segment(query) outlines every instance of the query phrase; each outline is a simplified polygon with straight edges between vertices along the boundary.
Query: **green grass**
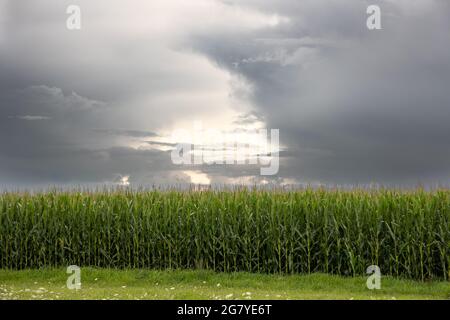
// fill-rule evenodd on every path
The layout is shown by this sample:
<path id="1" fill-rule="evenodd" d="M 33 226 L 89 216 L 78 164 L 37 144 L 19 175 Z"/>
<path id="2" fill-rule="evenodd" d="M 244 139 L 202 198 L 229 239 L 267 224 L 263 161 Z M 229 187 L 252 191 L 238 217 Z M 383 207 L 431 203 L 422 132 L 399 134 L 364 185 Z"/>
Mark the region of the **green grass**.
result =
<path id="1" fill-rule="evenodd" d="M 363 276 L 368 265 L 378 265 L 383 275 L 420 280 L 448 280 L 450 260 L 450 192 L 446 190 L 428 192 L 421 190 L 406 192 L 390 190 L 364 190 L 341 191 L 337 190 L 269 191 L 243 189 L 227 191 L 184 192 L 174 191 L 134 191 L 126 189 L 95 192 L 52 192 L 39 194 L 7 193 L 0 195 L 0 268 L 6 269 L 53 268 L 74 265 L 104 268 L 135 269 L 204 269 L 216 271 L 285 274 L 323 273 L 350 276 Z"/>
<path id="2" fill-rule="evenodd" d="M 420 282 L 382 277 L 381 290 L 367 290 L 365 277 L 343 277 L 320 274 L 283 276 L 242 273 L 216 273 L 209 271 L 166 271 L 144 270 L 121 270 L 84 268 L 81 272 L 82 287 L 79 291 L 66 289 L 66 282 L 67 276 L 64 269 L 51 269 L 14 271 L 0 270 L 0 299 L 222 299 L 368 299 L 450 299 L 450 285 L 446 282 Z"/>

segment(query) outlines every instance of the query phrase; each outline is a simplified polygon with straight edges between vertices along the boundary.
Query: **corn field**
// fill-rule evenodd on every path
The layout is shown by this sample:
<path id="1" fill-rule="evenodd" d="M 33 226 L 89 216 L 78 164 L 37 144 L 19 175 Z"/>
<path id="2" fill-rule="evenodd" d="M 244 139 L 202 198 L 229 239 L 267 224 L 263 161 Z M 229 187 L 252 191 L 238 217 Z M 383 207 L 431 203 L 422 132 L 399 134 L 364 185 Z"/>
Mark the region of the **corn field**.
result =
<path id="1" fill-rule="evenodd" d="M 0 195 L 0 268 L 11 269 L 58 267 L 71 265 L 116 268 L 190 269 L 199 268 L 228 272 L 241 271 L 265 273 L 308 273 L 319 272 L 349 276 L 364 275 L 369 265 L 378 265 L 384 275 L 424 280 L 431 279 L 449 279 L 450 251 L 450 191 L 446 190 L 428 192 L 421 190 L 406 192 L 389 190 L 367 191 L 360 190 L 348 191 L 327 190 L 275 191 L 251 190 L 244 189 L 223 191 L 156 191 L 109 190 L 92 192 L 52 192 L 36 194 L 6 193 Z"/>

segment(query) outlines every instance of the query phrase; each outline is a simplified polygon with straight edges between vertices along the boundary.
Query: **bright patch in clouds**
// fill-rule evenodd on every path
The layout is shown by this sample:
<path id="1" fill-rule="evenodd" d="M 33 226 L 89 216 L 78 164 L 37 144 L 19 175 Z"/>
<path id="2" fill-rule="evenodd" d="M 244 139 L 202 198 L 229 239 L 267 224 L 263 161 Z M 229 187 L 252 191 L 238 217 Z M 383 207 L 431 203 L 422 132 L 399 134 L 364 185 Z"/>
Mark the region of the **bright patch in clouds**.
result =
<path id="1" fill-rule="evenodd" d="M 194 184 L 203 185 L 208 185 L 212 182 L 211 181 L 208 176 L 208 175 L 199 171 L 185 171 L 182 173 L 184 173 L 189 176 L 190 180 L 190 183 Z"/>
<path id="2" fill-rule="evenodd" d="M 129 186 L 130 184 L 129 180 L 130 176 L 121 176 L 118 183 L 121 186 Z"/>

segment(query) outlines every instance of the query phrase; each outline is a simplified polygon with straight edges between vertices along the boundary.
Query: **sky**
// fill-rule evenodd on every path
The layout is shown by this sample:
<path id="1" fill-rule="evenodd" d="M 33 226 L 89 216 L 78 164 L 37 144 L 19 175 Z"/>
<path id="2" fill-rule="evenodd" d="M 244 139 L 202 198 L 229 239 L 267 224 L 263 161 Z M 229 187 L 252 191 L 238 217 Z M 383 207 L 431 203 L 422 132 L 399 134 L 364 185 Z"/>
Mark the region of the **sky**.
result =
<path id="1" fill-rule="evenodd" d="M 448 185 L 450 181 L 450 3 L 446 0 L 154 0 L 77 0 L 0 0 L 0 186 L 7 188 L 111 184 L 126 185 L 236 184 L 315 185 L 393 185 L 397 186 Z M 175 130 L 194 132 L 199 122 L 204 130 L 213 129 L 224 134 L 202 142 L 205 148 L 224 144 L 226 134 L 240 132 L 239 140 L 259 147 L 265 142 L 250 135 L 255 129 L 277 129 L 279 133 L 279 170 L 272 176 L 261 176 L 260 164 L 175 164 L 170 158 L 177 143 L 196 143 L 192 137 L 174 137 Z M 366 25 L 368 5 L 378 5 L 381 9 L 381 30 L 369 30 Z M 69 30 L 67 7 L 77 4 L 81 11 L 81 30 Z"/>

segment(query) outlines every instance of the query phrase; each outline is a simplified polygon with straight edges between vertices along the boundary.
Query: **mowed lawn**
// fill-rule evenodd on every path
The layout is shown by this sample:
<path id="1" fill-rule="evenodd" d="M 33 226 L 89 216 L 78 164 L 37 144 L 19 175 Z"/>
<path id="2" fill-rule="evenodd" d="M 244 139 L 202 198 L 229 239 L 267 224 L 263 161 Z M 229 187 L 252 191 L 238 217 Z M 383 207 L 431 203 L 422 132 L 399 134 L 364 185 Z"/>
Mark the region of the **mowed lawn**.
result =
<path id="1" fill-rule="evenodd" d="M 365 277 L 344 277 L 321 274 L 303 275 L 287 275 L 289 276 L 242 273 L 216 273 L 208 271 L 181 271 L 123 270 L 81 268 L 81 280 L 82 286 L 80 290 L 71 290 L 67 288 L 66 283 L 68 275 L 65 269 L 51 269 L 18 271 L 0 270 L 0 299 L 164 299 L 276 299 L 433 299 L 450 299 L 450 282 L 444 281 L 421 282 L 395 279 L 388 277 L 382 277 L 380 290 L 367 290 Z"/>

